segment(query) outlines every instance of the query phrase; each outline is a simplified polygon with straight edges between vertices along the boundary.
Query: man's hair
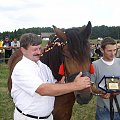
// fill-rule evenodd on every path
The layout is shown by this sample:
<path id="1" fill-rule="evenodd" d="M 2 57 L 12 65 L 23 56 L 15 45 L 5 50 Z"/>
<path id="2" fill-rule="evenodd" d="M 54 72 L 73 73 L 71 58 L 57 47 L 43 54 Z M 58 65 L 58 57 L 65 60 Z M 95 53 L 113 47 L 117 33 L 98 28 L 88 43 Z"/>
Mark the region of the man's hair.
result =
<path id="1" fill-rule="evenodd" d="M 108 45 L 115 45 L 116 43 L 116 42 L 113 38 L 109 37 L 105 37 L 102 41 L 101 44 L 101 48 L 104 49 L 106 49 L 104 48 Z"/>
<path id="2" fill-rule="evenodd" d="M 5 40 L 9 40 L 9 39 L 6 35 Z"/>
<path id="3" fill-rule="evenodd" d="M 27 33 L 23 34 L 20 38 L 20 47 L 22 47 L 26 49 L 31 45 L 34 46 L 40 45 L 42 42 L 41 37 L 35 34 L 31 33 Z"/>

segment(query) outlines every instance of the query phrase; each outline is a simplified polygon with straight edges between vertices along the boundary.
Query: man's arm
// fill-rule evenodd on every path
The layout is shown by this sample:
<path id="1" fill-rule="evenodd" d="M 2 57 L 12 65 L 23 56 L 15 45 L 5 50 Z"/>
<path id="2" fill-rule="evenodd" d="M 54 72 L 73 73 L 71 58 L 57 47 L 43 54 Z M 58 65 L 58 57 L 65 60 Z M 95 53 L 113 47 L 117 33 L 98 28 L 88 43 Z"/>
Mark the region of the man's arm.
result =
<path id="1" fill-rule="evenodd" d="M 74 81 L 75 82 L 72 82 L 64 84 L 59 84 L 45 83 L 39 86 L 36 91 L 37 93 L 43 96 L 57 96 L 65 94 L 78 90 L 82 90 L 90 87 L 91 86 L 89 77 L 81 77 L 82 73 L 78 74 L 80 75 L 77 75 Z"/>

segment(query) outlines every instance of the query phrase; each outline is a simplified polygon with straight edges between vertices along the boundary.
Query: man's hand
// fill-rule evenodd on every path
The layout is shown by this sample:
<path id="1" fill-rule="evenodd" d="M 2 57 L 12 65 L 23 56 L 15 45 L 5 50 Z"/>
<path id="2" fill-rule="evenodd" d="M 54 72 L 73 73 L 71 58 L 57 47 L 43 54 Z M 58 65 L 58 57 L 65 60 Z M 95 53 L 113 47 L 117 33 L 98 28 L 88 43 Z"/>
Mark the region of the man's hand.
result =
<path id="1" fill-rule="evenodd" d="M 74 80 L 74 82 L 77 88 L 79 88 L 79 90 L 82 90 L 90 87 L 91 86 L 90 79 L 90 78 L 86 76 L 84 77 L 82 77 L 82 72 L 80 72 L 76 77 Z"/>
<path id="2" fill-rule="evenodd" d="M 64 84 L 65 82 L 65 76 L 61 77 L 63 78 L 57 83 Z"/>
<path id="3" fill-rule="evenodd" d="M 111 96 L 119 95 L 120 93 L 120 92 L 115 92 L 111 93 Z"/>
<path id="4" fill-rule="evenodd" d="M 100 96 L 105 99 L 109 99 L 111 95 L 110 93 L 104 93 L 106 94 L 101 94 Z"/>

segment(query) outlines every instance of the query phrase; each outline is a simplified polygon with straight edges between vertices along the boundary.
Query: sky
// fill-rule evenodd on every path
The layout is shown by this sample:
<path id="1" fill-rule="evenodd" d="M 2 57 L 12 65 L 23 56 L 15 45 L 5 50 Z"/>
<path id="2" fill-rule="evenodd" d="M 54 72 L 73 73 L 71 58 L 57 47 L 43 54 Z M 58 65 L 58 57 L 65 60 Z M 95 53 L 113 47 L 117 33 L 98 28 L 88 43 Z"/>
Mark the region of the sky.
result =
<path id="1" fill-rule="evenodd" d="M 91 21 L 93 27 L 96 26 L 106 25 L 107 26 L 120 26 L 120 9 L 119 4 L 120 6 L 120 0 L 0 0 L 0 32 L 2 32 L 9 31 L 9 32 L 20 29 L 24 28 L 41 27 L 52 27 L 53 24 L 59 28 L 63 28 L 80 27 L 87 24 L 89 20 L 90 21 Z"/>

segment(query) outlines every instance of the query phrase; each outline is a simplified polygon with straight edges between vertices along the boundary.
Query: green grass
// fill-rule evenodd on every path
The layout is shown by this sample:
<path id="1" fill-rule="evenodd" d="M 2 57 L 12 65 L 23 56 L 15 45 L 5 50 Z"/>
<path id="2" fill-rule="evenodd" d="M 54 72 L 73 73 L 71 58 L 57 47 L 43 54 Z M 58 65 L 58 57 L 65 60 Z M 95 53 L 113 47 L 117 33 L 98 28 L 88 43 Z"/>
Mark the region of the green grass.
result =
<path id="1" fill-rule="evenodd" d="M 4 64 L 0 64 L 0 120 L 13 120 L 13 117 L 14 105 L 10 96 L 7 89 L 7 83 L 8 69 L 7 65 Z M 77 105 L 79 104 L 75 103 L 73 109 L 73 114 L 71 120 L 95 120 L 95 110 L 96 102 L 96 98 L 94 97 L 90 102 L 89 104 L 85 105 Z M 64 110 L 63 111 L 64 113 Z"/>
<path id="2" fill-rule="evenodd" d="M 13 113 L 14 105 L 10 96 L 7 89 L 7 83 L 8 69 L 7 65 L 3 64 L 0 64 L 0 120 L 13 120 Z"/>
<path id="3" fill-rule="evenodd" d="M 42 46 L 45 47 L 48 42 L 47 40 L 42 40 Z"/>
<path id="4" fill-rule="evenodd" d="M 75 103 L 73 109 L 73 114 L 71 120 L 95 120 L 95 111 L 96 103 L 96 99 L 94 96 L 93 99 L 88 103 L 90 104 L 82 105 L 77 105 L 79 104 Z"/>

